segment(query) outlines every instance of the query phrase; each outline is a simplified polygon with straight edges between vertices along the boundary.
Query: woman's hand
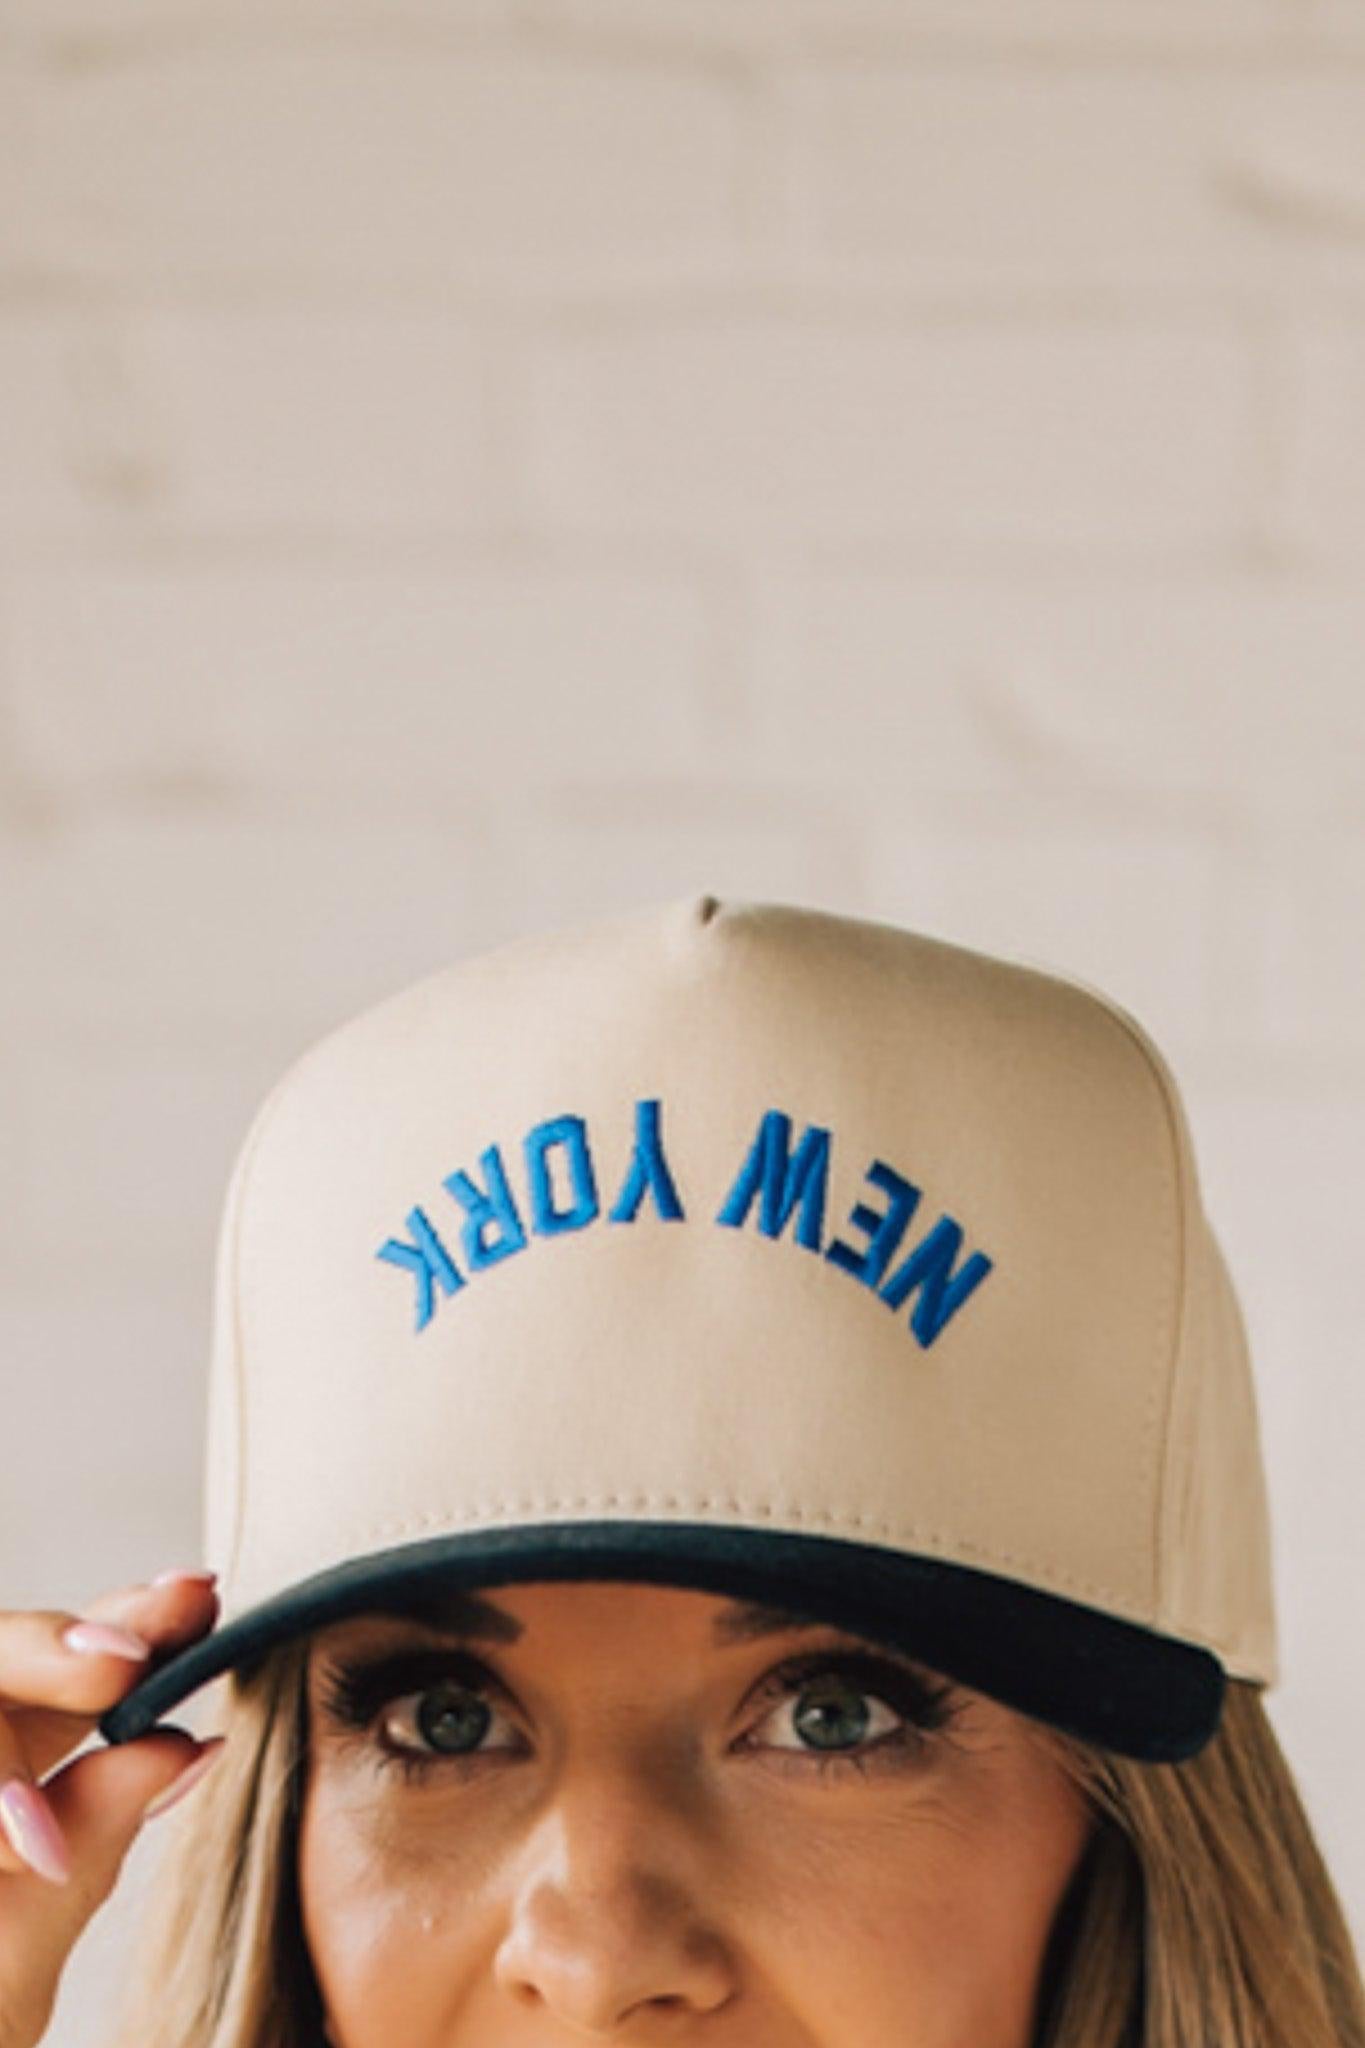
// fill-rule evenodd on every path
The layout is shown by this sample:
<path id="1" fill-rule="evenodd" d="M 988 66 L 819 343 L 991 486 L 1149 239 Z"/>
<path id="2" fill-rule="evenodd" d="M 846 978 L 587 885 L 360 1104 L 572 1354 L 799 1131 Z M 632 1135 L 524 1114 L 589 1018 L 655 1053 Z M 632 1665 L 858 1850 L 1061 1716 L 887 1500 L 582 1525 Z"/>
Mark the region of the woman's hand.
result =
<path id="1" fill-rule="evenodd" d="M 56 1611 L 0 1611 L 0 2048 L 34 2048 L 49 2023 L 63 1967 L 76 1939 L 115 1885 L 127 1852 L 154 1802 L 202 1775 L 194 1766 L 219 1754 L 222 1737 L 200 1742 L 184 1731 L 155 1731 L 125 1744 L 92 1749 L 59 1768 L 94 1730 L 101 1714 L 132 1687 L 158 1657 L 206 1634 L 217 1620 L 218 1596 L 205 1576 L 173 1574 L 160 1581 L 106 1592 L 78 1614 Z M 130 1650 L 146 1644 L 148 1656 L 116 1654 L 120 1635 Z M 73 1645 L 63 1633 L 81 1623 Z"/>

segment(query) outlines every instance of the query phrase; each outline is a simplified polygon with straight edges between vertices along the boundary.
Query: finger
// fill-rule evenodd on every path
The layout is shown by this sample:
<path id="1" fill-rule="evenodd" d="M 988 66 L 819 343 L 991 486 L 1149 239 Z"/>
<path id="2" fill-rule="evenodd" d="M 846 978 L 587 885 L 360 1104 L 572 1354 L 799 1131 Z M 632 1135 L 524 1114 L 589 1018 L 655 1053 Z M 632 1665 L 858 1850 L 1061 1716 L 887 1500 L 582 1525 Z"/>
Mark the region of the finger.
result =
<path id="1" fill-rule="evenodd" d="M 21 1694 L 30 1699 L 65 1695 L 66 1705 L 16 1707 L 8 1696 L 0 1717 L 0 1787 L 12 1780 L 19 1785 L 7 1817 L 13 1825 L 9 1831 L 0 1830 L 0 1868 L 22 1868 L 25 1854 L 14 1832 L 27 1826 L 41 1842 L 49 1833 L 40 1800 L 36 1807 L 22 1787 L 35 1785 L 47 1771 L 79 1747 L 91 1732 L 100 1713 L 132 1684 L 146 1664 L 107 1653 L 79 1654 L 56 1641 L 57 1627 L 68 1617 L 30 1614 L 5 1616 L 0 1624 L 0 1668 L 8 1695 Z M 84 1705 L 70 1704 L 84 1695 Z"/>
<path id="2" fill-rule="evenodd" d="M 139 1681 L 161 1655 L 208 1632 L 217 1617 L 217 1596 L 210 1588 L 149 1587 L 132 1604 L 137 1628 L 96 1616 L 95 1610 L 109 1602 L 94 1601 L 83 1615 L 43 1609 L 0 1615 L 0 1712 L 10 1724 L 31 1775 L 41 1778 L 72 1753 L 91 1732 L 101 1714 Z"/>
<path id="3" fill-rule="evenodd" d="M 28 1707 L 54 1709 L 73 1715 L 97 1715 L 117 1692 L 110 1693 L 110 1679 L 121 1681 L 119 1692 L 149 1667 L 152 1647 L 138 1634 L 64 1610 L 28 1610 L 0 1614 L 0 1712 L 9 1715 Z M 68 1643 L 65 1632 L 75 1628 L 77 1635 Z"/>
<path id="4" fill-rule="evenodd" d="M 206 1610 L 217 1606 L 216 1573 L 168 1572 L 148 1582 L 136 1582 L 103 1592 L 81 1610 L 90 1617 L 137 1626 L 145 1619 L 154 1631 L 168 1628 L 173 1634 L 191 1618 L 196 1621 Z"/>
<path id="5" fill-rule="evenodd" d="M 35 1850 L 48 1853 L 47 1860 L 58 1865 L 65 1861 L 65 1844 L 51 1840 L 52 1831 L 40 1796 L 36 1801 L 30 1796 L 35 1787 L 35 1775 L 14 1727 L 0 1715 L 0 1871 L 17 1872 L 33 1867 Z"/>
<path id="6" fill-rule="evenodd" d="M 51 1840 L 20 1827 L 18 1833 L 43 1869 L 25 1859 L 15 1871 L 0 1873 L 0 2011 L 4 2016 L 6 2042 L 38 2043 L 50 2017 L 62 1972 L 75 1941 L 95 1911 L 110 1895 L 149 1806 L 188 1773 L 199 1757 L 221 1754 L 222 1737 L 201 1745 L 181 1731 L 163 1729 L 128 1744 L 85 1753 L 39 1787 L 25 1786 L 29 1805 L 49 1820 Z M 5 1794 L 12 1786 L 0 1788 L 0 1834 L 11 1826 Z M 53 1845 L 59 1845 L 60 1861 L 52 1860 Z"/>

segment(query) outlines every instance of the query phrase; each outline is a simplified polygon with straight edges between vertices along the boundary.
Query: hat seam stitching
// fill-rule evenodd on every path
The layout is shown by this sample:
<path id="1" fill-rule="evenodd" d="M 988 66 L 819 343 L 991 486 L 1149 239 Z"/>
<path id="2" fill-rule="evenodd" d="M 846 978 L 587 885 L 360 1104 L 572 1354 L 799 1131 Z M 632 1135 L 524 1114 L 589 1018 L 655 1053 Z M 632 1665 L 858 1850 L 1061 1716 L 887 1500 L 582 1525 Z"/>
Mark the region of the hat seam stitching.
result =
<path id="1" fill-rule="evenodd" d="M 239 1176 L 232 1218 L 229 1254 L 233 1354 L 232 1375 L 237 1423 L 236 1513 L 227 1576 L 237 1578 L 247 1523 L 247 1486 L 249 1466 L 247 1376 L 243 1370 L 245 1350 L 244 1320 L 246 1307 L 241 1280 L 241 1243 L 247 1188 L 266 1130 L 274 1120 L 289 1083 L 293 1081 L 302 1058 L 281 1075 L 258 1108 L 257 1114 L 244 1142 L 238 1168 Z"/>
<path id="2" fill-rule="evenodd" d="M 609 1494 L 495 1500 L 471 1504 L 474 1514 L 509 1514 L 516 1517 L 573 1509 L 625 1508 L 632 1509 L 664 1508 L 780 1517 L 784 1522 L 817 1527 L 820 1533 L 835 1536 L 851 1529 L 888 1538 L 897 1544 L 915 1543 L 942 1546 L 945 1560 L 967 1553 L 985 1562 L 1020 1567 L 1045 1577 L 1049 1584 L 1081 1592 L 1134 1609 L 1138 1604 L 1116 1590 L 1060 1572 L 1036 1558 L 995 1550 L 966 1539 L 881 1521 L 866 1516 L 739 1500 L 644 1494 L 627 1496 Z M 456 1524 L 453 1518 L 471 1513 L 470 1502 L 457 1507 L 428 1509 L 416 1517 L 373 1524 L 345 1538 L 348 1555 L 354 1545 L 409 1536 L 435 1525 L 444 1534 L 472 1536 L 499 1532 L 513 1523 Z"/>
<path id="3" fill-rule="evenodd" d="M 1179 1331 L 1178 1305 L 1184 1281 L 1182 1254 L 1185 1224 L 1179 1129 L 1172 1111 L 1167 1081 L 1142 1024 L 1106 992 L 1074 977 L 1060 976 L 1095 1000 L 1099 1009 L 1137 1051 L 1161 1106 L 1168 1150 L 1163 1164 L 1167 1198 L 1164 1204 L 1162 1262 L 1167 1284 L 1158 1312 L 1155 1352 L 1144 1408 L 1143 1440 L 1139 1463 L 1143 1484 L 1150 1494 L 1151 1514 L 1147 1552 L 1152 1564 L 1153 1626 L 1162 1627 L 1165 1613 L 1165 1565 L 1162 1543 L 1166 1473 L 1178 1356 L 1173 1350 Z M 1141 1568 L 1142 1552 L 1133 1551 Z"/>
<path id="4" fill-rule="evenodd" d="M 1163 1399 L 1162 1374 L 1154 1374 L 1148 1399 L 1146 1441 L 1151 1450 L 1152 1510 L 1151 1541 L 1155 1626 L 1167 1627 L 1167 1566 L 1164 1537 L 1171 1454 L 1171 1439 L 1181 1362 L 1180 1342 L 1188 1306 L 1186 1301 L 1188 1216 L 1185 1181 L 1185 1150 L 1180 1121 L 1172 1105 L 1170 1080 L 1142 1025 L 1111 997 L 1102 994 L 1103 1007 L 1137 1049 L 1154 1084 L 1163 1115 L 1168 1144 L 1167 1169 L 1170 1198 L 1166 1206 L 1165 1265 L 1171 1280 L 1161 1318 L 1167 1364 Z"/>

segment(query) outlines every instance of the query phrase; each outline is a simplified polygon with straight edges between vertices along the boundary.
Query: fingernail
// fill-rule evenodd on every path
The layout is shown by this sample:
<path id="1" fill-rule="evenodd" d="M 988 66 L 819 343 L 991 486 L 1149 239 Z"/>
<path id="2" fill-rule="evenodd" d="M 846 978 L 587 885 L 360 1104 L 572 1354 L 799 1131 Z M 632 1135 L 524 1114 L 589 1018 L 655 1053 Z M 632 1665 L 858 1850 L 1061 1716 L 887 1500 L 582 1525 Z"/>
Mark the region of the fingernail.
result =
<path id="1" fill-rule="evenodd" d="M 150 1583 L 157 1586 L 170 1584 L 180 1581 L 191 1581 L 203 1584 L 212 1584 L 218 1579 L 218 1572 L 211 1570 L 172 1569 L 158 1574 Z"/>
<path id="2" fill-rule="evenodd" d="M 0 1788 L 0 1821 L 15 1852 L 38 1874 L 55 1883 L 66 1883 L 70 1878 L 71 1868 L 64 1838 L 52 1809 L 40 1789 L 18 1778 L 12 1778 Z"/>
<path id="3" fill-rule="evenodd" d="M 144 1811 L 144 1819 L 154 1817 L 168 1810 L 203 1778 L 222 1750 L 226 1738 L 220 1737 L 208 1738 L 208 1744 L 200 1755 L 165 1792 L 158 1796 Z"/>
<path id="4" fill-rule="evenodd" d="M 118 1626 L 98 1622 L 78 1621 L 63 1632 L 62 1641 L 76 1652 L 108 1654 L 141 1661 L 150 1656 L 150 1646 L 139 1636 Z"/>

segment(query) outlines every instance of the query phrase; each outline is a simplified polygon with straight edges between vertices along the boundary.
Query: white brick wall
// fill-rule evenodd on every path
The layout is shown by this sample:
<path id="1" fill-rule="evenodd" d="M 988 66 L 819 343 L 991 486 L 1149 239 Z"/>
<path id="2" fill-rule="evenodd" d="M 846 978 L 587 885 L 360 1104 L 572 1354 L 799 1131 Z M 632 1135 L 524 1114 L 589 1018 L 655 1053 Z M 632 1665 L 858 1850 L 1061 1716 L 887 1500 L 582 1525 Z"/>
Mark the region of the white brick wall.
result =
<path id="1" fill-rule="evenodd" d="M 1358 1931 L 1365 1938 L 1365 1661 L 1354 1625 L 1365 1551 L 1356 1477 L 1365 1419 L 1356 1333 L 1365 1132 L 1365 10 L 1347 0 L 577 0 L 8 0 L 0 42 L 0 1305 L 9 1425 L 34 1446 L 0 1491 L 6 1604 L 66 1604 L 198 1553 L 198 1465 L 212 1242 L 229 1158 L 257 1100 L 294 1052 L 345 1014 L 456 954 L 530 928 L 699 887 L 883 916 L 1060 966 L 1106 986 L 1155 1030 L 1185 1086 L 1211 1209 L 1234 1266 L 1255 1348 L 1276 1522 L 1285 1679 L 1270 1705 Z M 145 1844 L 67 1973 L 53 2048 L 101 2048 L 99 2017 L 155 1846 Z"/>

